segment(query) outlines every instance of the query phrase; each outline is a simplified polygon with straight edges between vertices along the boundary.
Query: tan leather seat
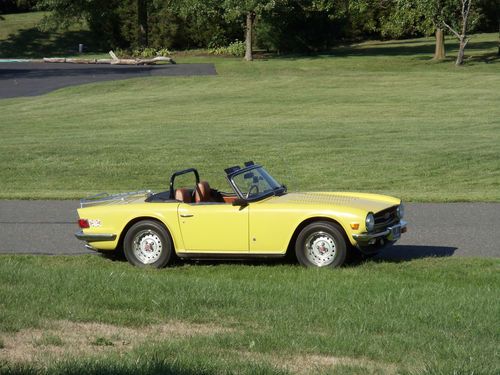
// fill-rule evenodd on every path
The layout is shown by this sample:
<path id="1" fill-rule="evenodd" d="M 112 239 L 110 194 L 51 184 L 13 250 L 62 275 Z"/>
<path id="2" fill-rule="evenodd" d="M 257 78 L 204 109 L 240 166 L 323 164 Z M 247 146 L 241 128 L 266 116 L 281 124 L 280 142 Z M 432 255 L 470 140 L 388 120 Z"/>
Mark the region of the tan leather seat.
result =
<path id="1" fill-rule="evenodd" d="M 176 189 L 175 194 L 175 200 L 181 201 L 185 203 L 192 203 L 192 195 L 190 190 L 185 188 L 179 188 L 181 189 Z"/>
<path id="2" fill-rule="evenodd" d="M 195 193 L 195 201 L 196 203 L 201 202 L 213 202 L 214 200 L 211 193 L 211 189 L 207 181 L 200 181 L 197 185 Z"/>

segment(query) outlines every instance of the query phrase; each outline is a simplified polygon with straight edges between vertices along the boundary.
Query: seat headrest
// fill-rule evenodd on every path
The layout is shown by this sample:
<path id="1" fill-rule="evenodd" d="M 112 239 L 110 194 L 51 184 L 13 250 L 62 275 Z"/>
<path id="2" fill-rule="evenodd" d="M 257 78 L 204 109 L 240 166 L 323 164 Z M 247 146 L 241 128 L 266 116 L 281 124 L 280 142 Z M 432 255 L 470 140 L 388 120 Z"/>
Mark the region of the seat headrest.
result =
<path id="1" fill-rule="evenodd" d="M 211 189 L 208 182 L 206 181 L 200 181 L 197 185 L 195 193 L 195 202 L 207 202 L 212 201 L 211 190 Z"/>
<path id="2" fill-rule="evenodd" d="M 192 203 L 192 195 L 189 189 L 183 188 L 179 188 L 181 189 L 176 189 L 175 194 L 175 199 L 179 201 L 181 201 L 185 203 Z"/>

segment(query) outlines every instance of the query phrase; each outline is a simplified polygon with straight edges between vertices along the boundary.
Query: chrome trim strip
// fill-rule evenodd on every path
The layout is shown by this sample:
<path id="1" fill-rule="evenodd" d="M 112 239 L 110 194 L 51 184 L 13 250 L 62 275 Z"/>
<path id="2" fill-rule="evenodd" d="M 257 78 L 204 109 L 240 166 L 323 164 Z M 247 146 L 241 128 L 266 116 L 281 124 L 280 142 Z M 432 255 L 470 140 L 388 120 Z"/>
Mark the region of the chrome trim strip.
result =
<path id="1" fill-rule="evenodd" d="M 389 229 L 382 232 L 374 233 L 354 234 L 353 233 L 353 238 L 357 241 L 365 242 L 366 241 L 377 238 L 382 237 L 389 235 L 390 231 Z"/>
<path id="2" fill-rule="evenodd" d="M 250 259 L 254 258 L 256 259 L 279 258 L 283 258 L 287 253 L 261 253 L 239 252 L 216 253 L 202 252 L 204 253 L 196 252 L 177 252 L 176 254 L 179 258 L 202 259 L 223 260 L 232 259 L 236 260 L 243 259 Z"/>
<path id="3" fill-rule="evenodd" d="M 112 241 L 116 239 L 117 235 L 115 234 L 86 234 L 82 232 L 81 230 L 75 233 L 75 237 L 80 240 L 89 242 L 108 241 Z"/>

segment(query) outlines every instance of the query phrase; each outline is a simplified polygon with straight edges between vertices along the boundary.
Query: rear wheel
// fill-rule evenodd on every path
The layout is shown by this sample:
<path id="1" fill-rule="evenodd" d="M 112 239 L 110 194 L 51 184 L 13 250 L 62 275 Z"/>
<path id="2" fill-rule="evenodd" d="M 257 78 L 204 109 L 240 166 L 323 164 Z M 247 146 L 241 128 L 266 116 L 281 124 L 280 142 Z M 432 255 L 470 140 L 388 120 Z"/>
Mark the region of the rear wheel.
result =
<path id="1" fill-rule="evenodd" d="M 296 241 L 295 250 L 298 261 L 303 265 L 307 267 L 339 267 L 345 262 L 347 251 L 346 241 L 342 230 L 339 226 L 333 223 L 322 221 L 318 221 L 310 224 L 303 228 L 299 234 Z"/>
<path id="2" fill-rule="evenodd" d="M 160 268 L 164 267 L 172 262 L 174 258 L 174 254 L 172 240 L 167 230 L 160 223 L 149 220 L 146 220 L 135 223 L 127 232 L 124 239 L 124 252 L 127 259 L 132 265 L 143 267 L 148 266 L 156 268 Z"/>

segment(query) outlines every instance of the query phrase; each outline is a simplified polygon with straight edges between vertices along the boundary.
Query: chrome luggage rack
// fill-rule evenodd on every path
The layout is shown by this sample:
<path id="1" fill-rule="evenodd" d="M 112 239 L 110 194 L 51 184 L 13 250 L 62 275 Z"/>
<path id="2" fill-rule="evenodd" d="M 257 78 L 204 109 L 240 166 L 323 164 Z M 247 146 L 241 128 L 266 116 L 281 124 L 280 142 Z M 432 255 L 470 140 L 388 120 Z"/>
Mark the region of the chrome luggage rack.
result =
<path id="1" fill-rule="evenodd" d="M 80 204 L 81 208 L 102 204 L 108 204 L 122 202 L 126 203 L 126 202 L 138 197 L 143 196 L 147 198 L 154 193 L 150 190 L 140 190 L 140 191 L 112 194 L 106 193 L 102 193 L 92 196 L 85 198 L 80 199 Z"/>

